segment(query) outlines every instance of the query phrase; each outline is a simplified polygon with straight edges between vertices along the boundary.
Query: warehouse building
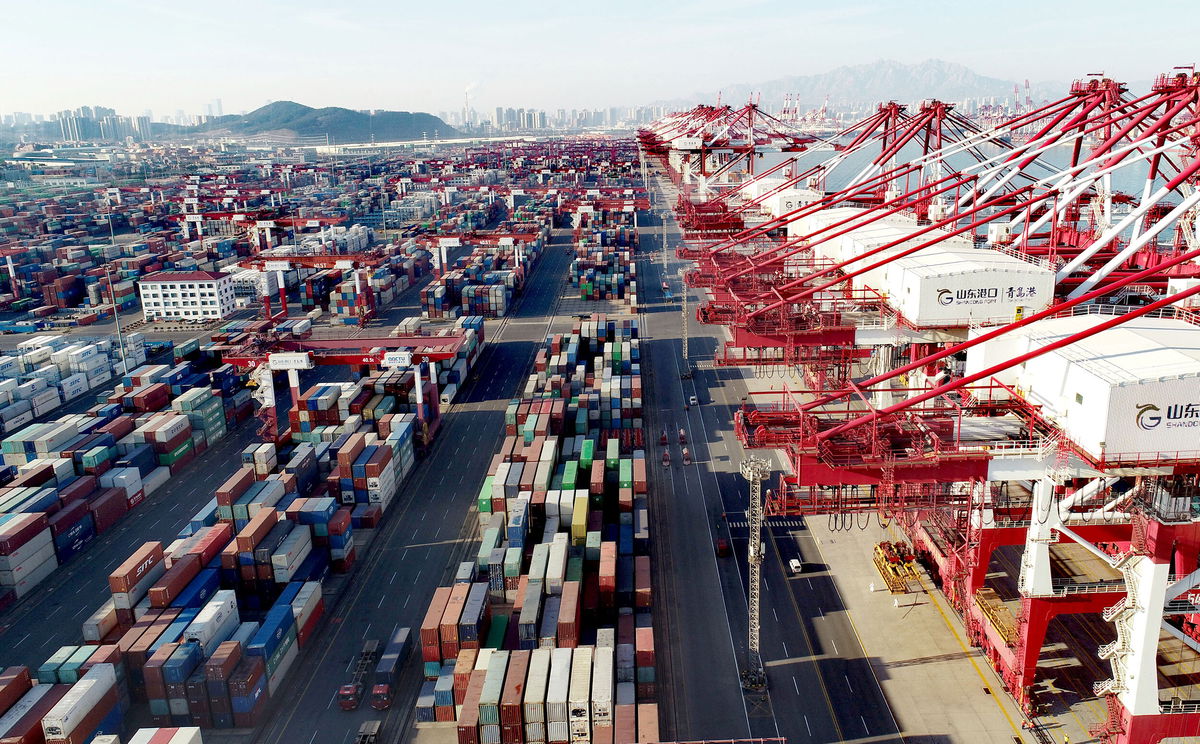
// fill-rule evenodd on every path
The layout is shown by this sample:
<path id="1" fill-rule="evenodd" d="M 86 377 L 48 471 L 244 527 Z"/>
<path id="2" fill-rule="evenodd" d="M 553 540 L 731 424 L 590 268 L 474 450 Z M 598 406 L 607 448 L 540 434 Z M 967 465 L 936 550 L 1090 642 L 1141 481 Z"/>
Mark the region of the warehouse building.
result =
<path id="1" fill-rule="evenodd" d="M 206 271 L 162 271 L 148 275 L 139 281 L 139 289 L 144 313 L 146 320 L 167 319 L 221 319 L 233 314 L 235 307 L 235 296 L 232 278 L 227 273 Z"/>

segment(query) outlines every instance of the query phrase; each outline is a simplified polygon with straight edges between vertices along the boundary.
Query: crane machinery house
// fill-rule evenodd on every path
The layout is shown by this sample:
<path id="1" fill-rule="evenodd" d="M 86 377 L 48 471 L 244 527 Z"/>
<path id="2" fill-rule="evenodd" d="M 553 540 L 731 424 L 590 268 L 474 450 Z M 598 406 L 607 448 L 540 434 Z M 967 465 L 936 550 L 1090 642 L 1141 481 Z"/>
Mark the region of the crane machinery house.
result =
<path id="1" fill-rule="evenodd" d="M 228 273 L 205 271 L 162 271 L 150 274 L 140 280 L 139 288 L 144 315 L 147 320 L 167 319 L 206 320 L 222 319 L 232 314 L 235 308 L 234 282 Z"/>
<path id="2" fill-rule="evenodd" d="M 1060 426 L 1065 434 L 1092 457 L 1114 463 L 1166 463 L 1195 459 L 1200 452 L 1200 348 L 1196 340 L 1196 326 L 1177 318 L 1139 318 L 1030 360 L 996 375 L 996 379 L 1016 391 Z M 1081 314 L 1075 316 L 1046 319 L 969 349 L 965 368 L 968 375 L 989 367 L 997 361 L 1030 352 L 1095 326 L 1102 319 L 1095 315 Z M 996 399 L 1008 395 L 1005 388 L 975 390 L 977 397 Z"/>

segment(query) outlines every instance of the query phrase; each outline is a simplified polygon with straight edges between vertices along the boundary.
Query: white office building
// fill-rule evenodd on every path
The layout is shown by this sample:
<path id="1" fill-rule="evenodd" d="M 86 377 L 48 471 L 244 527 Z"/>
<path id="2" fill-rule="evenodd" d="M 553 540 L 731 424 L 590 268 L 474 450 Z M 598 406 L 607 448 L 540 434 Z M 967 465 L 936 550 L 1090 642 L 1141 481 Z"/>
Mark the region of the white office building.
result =
<path id="1" fill-rule="evenodd" d="M 224 319 L 235 311 L 235 296 L 232 278 L 223 272 L 197 271 L 161 271 L 146 276 L 139 281 L 139 289 L 144 315 L 147 320 L 168 319 L 203 320 Z"/>

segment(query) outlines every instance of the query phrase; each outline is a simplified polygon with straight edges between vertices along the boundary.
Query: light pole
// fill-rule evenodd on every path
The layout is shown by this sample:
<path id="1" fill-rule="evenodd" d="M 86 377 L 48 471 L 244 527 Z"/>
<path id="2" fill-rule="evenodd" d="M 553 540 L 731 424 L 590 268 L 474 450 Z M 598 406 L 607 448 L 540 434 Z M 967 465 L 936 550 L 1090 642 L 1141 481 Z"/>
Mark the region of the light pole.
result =
<path id="1" fill-rule="evenodd" d="M 111 278 L 111 269 L 109 257 L 105 254 L 104 261 L 105 274 L 112 303 L 118 343 L 122 366 L 122 376 L 127 375 L 129 370 L 126 355 L 126 350 L 124 345 L 119 315 L 120 309 L 115 296 L 115 290 Z M 110 230 L 111 247 L 116 248 L 116 243 L 112 207 L 110 206 L 107 219 Z"/>

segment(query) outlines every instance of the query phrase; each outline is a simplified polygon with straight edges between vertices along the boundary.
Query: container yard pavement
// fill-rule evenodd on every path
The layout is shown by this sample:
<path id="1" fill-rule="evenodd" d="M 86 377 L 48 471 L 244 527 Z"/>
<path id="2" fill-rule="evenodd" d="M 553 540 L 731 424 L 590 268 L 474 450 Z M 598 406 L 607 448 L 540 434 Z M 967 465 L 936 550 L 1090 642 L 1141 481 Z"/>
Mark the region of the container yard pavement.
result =
<path id="1" fill-rule="evenodd" d="M 327 614 L 328 618 L 273 701 L 269 720 L 252 740 L 266 744 L 335 744 L 349 740 L 363 720 L 382 719 L 382 742 L 397 742 L 414 730 L 409 726 L 420 681 L 419 663 L 412 659 L 406 665 L 391 709 L 380 713 L 364 705 L 356 712 L 342 712 L 334 702 L 338 686 L 347 680 L 348 669 L 366 638 L 385 638 L 395 625 L 419 626 L 435 587 L 446 584 L 459 562 L 468 558 L 476 531 L 473 505 L 491 457 L 503 439 L 503 409 L 527 373 L 537 344 L 555 324 L 570 326 L 570 319 L 553 318 L 570 259 L 561 248 L 570 241 L 569 231 L 556 231 L 550 247 L 538 262 L 513 313 L 503 321 L 488 321 L 488 346 L 476 366 L 477 379 L 461 389 L 457 403 L 449 410 L 429 457 L 420 462 L 401 486 L 388 516 L 351 579 L 352 584 Z M 214 741 L 233 741 L 228 735 Z"/>

